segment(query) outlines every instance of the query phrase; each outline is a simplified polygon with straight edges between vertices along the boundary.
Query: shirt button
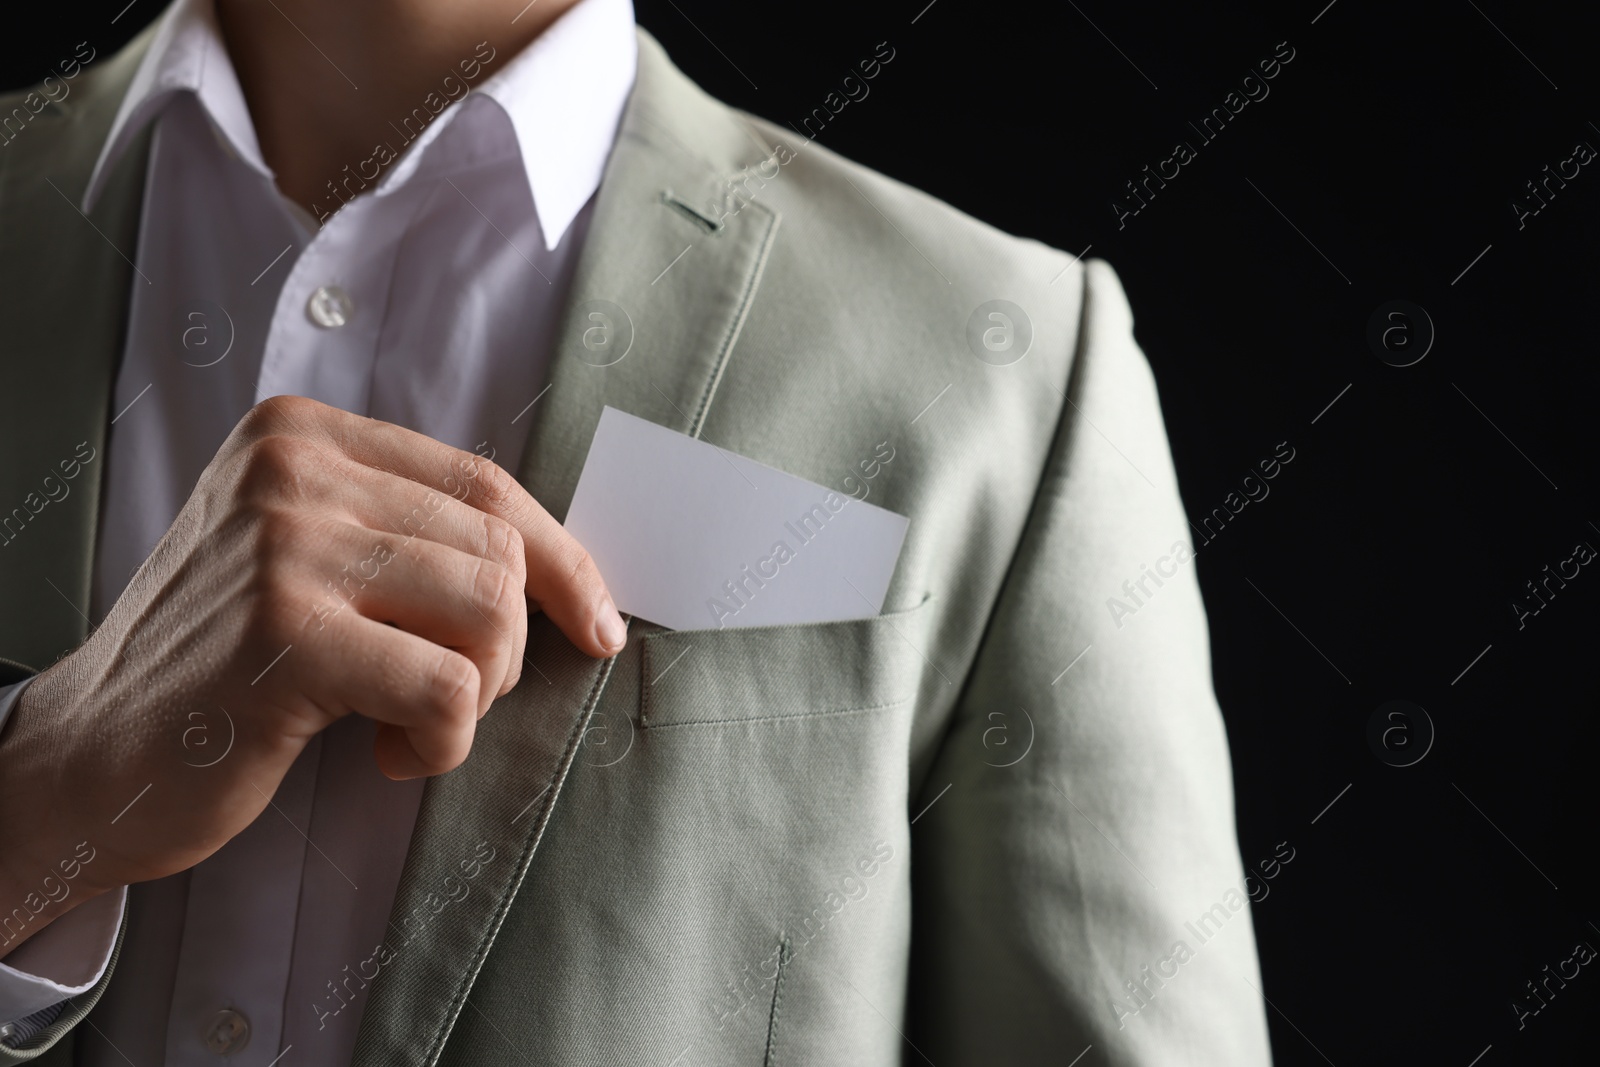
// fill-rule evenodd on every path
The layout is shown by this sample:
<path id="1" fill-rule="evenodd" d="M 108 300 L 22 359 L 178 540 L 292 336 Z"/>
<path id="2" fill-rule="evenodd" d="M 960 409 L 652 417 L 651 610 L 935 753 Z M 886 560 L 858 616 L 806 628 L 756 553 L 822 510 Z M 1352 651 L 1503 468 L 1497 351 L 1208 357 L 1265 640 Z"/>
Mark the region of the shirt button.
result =
<path id="1" fill-rule="evenodd" d="M 331 329 L 345 325 L 353 315 L 354 307 L 352 297 L 340 286 L 324 286 L 318 288 L 311 294 L 307 306 L 308 317 L 318 326 Z"/>
<path id="2" fill-rule="evenodd" d="M 248 1018 L 237 1010 L 224 1009 L 217 1012 L 207 1023 L 203 1032 L 204 1042 L 208 1051 L 220 1056 L 227 1056 L 244 1049 L 248 1043 L 250 1035 L 250 1026 Z"/>

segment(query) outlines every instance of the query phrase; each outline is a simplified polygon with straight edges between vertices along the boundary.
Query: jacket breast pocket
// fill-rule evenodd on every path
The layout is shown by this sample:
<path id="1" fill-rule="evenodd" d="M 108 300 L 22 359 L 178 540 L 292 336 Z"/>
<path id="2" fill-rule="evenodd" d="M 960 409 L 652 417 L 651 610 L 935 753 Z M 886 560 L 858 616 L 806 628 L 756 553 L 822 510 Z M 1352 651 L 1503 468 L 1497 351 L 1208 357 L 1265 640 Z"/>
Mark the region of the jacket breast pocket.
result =
<path id="1" fill-rule="evenodd" d="M 916 606 L 867 618 L 816 623 L 678 631 L 654 629 L 643 635 L 640 686 L 639 724 L 646 731 L 869 713 L 895 707 L 914 699 L 927 661 L 932 598 L 925 596 Z"/>

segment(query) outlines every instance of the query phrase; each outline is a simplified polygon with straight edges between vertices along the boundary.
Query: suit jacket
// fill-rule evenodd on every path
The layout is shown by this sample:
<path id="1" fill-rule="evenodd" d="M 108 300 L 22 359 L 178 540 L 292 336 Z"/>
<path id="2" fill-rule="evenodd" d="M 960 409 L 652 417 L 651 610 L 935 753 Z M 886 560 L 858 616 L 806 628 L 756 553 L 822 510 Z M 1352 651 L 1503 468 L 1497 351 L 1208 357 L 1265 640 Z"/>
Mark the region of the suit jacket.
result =
<path id="1" fill-rule="evenodd" d="M 1234 827 L 1228 749 L 1210 681 L 1207 629 L 1153 381 L 1112 268 L 1001 233 L 925 195 L 707 97 L 641 31 L 639 76 L 607 171 L 519 478 L 553 516 L 564 517 L 601 408 L 608 404 L 911 517 L 883 614 L 848 622 L 671 632 L 635 620 L 625 652 L 603 663 L 578 654 L 542 616 L 530 620 L 531 670 L 480 724 L 470 760 L 428 784 L 392 918 L 396 937 L 352 968 L 369 980 L 357 1065 L 578 1064 L 1068 1064 L 1263 1064 L 1269 1060 L 1255 949 Z M 42 496 L 41 481 L 82 442 L 102 451 L 126 316 L 147 146 L 129 153 L 89 217 L 75 207 L 149 34 L 89 70 L 0 150 L 0 516 L 30 527 L 0 550 L 0 680 L 43 668 L 84 640 L 102 463 L 87 464 L 64 499 Z M 70 1063 L 74 1031 L 118 970 L 19 1051 L 0 1050 L 0 1062 Z M 595 300 L 621 307 L 634 337 L 627 357 L 606 367 L 582 346 Z M 979 305 L 1010 300 L 1010 328 Z M 0 113 L 37 103 L 12 93 Z"/>

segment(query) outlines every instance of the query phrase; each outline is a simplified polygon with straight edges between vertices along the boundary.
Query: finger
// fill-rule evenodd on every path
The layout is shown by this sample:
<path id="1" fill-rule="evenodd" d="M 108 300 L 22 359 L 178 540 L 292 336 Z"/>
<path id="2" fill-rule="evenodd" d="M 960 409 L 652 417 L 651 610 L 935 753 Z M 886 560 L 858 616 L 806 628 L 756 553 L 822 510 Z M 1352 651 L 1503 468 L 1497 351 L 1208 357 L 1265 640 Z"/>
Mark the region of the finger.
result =
<path id="1" fill-rule="evenodd" d="M 371 620 L 389 623 L 443 647 L 459 651 L 474 662 L 482 679 L 477 708 L 480 718 L 494 698 L 506 691 L 526 640 L 527 618 L 520 569 L 515 571 L 491 559 L 419 538 L 403 543 L 352 525 L 346 538 L 370 552 L 353 570 L 346 566 L 332 596 L 324 599 L 324 612 L 351 609 Z"/>
<path id="2" fill-rule="evenodd" d="M 510 523 L 408 479 L 352 461 L 322 434 L 295 432 L 258 435 L 237 451 L 237 492 L 266 508 L 304 513 L 325 521 L 330 517 L 387 535 L 350 546 L 347 557 L 330 559 L 332 573 L 322 580 L 331 592 L 350 598 L 399 546 L 425 539 L 498 563 L 514 573 L 516 579 L 518 626 L 504 627 L 513 646 L 508 671 L 494 673 L 488 696 L 503 695 L 520 680 L 526 641 L 526 607 L 521 598 L 526 586 L 525 549 L 521 533 Z M 349 417 L 307 400 L 314 411 Z M 318 535 L 325 539 L 329 532 L 323 527 Z"/>
<path id="3" fill-rule="evenodd" d="M 378 568 L 371 560 L 381 545 L 393 556 L 444 560 L 433 549 L 441 547 L 502 567 L 511 577 L 513 596 L 505 599 L 502 612 L 484 610 L 472 583 L 473 575 L 462 571 L 443 591 L 451 606 L 478 605 L 480 615 L 510 644 L 504 672 L 485 672 L 485 678 L 498 680 L 494 688 L 486 688 L 485 697 L 502 696 L 517 684 L 521 676 L 527 638 L 526 571 L 524 541 L 519 531 L 509 522 L 387 472 L 373 470 L 337 455 L 322 473 L 307 477 L 328 479 L 328 492 L 340 492 L 344 518 L 372 532 L 373 550 L 363 561 L 363 576 Z M 396 618 L 390 620 L 424 636 L 438 638 Z M 466 565 L 457 560 L 453 569 L 442 572 L 447 575 Z M 421 625 L 428 620 L 407 615 Z"/>
<path id="4" fill-rule="evenodd" d="M 480 679 L 476 665 L 466 656 L 401 629 L 369 619 L 350 611 L 330 619 L 323 633 L 324 640 L 308 642 L 284 679 L 327 711 L 359 714 L 399 729 L 410 755 L 398 750 L 391 738 L 380 757 L 380 769 L 392 779 L 441 774 L 461 764 L 469 753 L 476 726 Z"/>
<path id="5" fill-rule="evenodd" d="M 374 470 L 343 458 L 354 472 L 366 472 L 349 478 L 350 498 L 346 502 L 346 515 L 370 530 L 388 531 L 400 539 L 400 553 L 414 542 L 433 542 L 503 565 L 511 575 L 516 597 L 510 603 L 514 625 L 506 625 L 491 613 L 490 617 L 511 641 L 506 673 L 491 696 L 505 696 L 521 680 L 528 642 L 528 606 L 523 599 L 529 586 L 522 532 L 498 515 L 492 515 L 381 469 Z"/>
<path id="6" fill-rule="evenodd" d="M 397 781 L 430 776 L 431 772 L 422 757 L 418 755 L 405 729 L 386 723 L 378 723 L 374 741 L 374 759 L 379 769 L 386 777 Z"/>
<path id="7" fill-rule="evenodd" d="M 344 418 L 330 417 L 327 424 L 331 438 L 347 456 L 359 463 L 414 481 L 511 523 L 523 536 L 527 571 L 526 592 L 574 644 L 593 656 L 613 656 L 626 642 L 626 630 L 596 565 L 585 549 L 552 518 L 512 476 L 492 462 L 399 426 L 340 413 Z"/>

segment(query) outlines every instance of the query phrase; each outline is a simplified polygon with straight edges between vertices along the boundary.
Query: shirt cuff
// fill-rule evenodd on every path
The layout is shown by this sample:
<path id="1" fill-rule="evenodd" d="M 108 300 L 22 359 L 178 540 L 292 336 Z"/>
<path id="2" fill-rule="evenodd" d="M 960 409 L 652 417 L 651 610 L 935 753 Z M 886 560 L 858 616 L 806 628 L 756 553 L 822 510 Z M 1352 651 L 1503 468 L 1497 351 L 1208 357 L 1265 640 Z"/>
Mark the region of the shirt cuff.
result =
<path id="1" fill-rule="evenodd" d="M 108 967 L 126 905 L 126 886 L 90 899 L 58 918 L 0 960 L 0 1023 L 15 1023 L 94 987 Z"/>
<path id="2" fill-rule="evenodd" d="M 36 675 L 7 686 L 0 686 L 0 731 L 3 731 L 13 709 L 27 687 L 34 679 Z"/>

